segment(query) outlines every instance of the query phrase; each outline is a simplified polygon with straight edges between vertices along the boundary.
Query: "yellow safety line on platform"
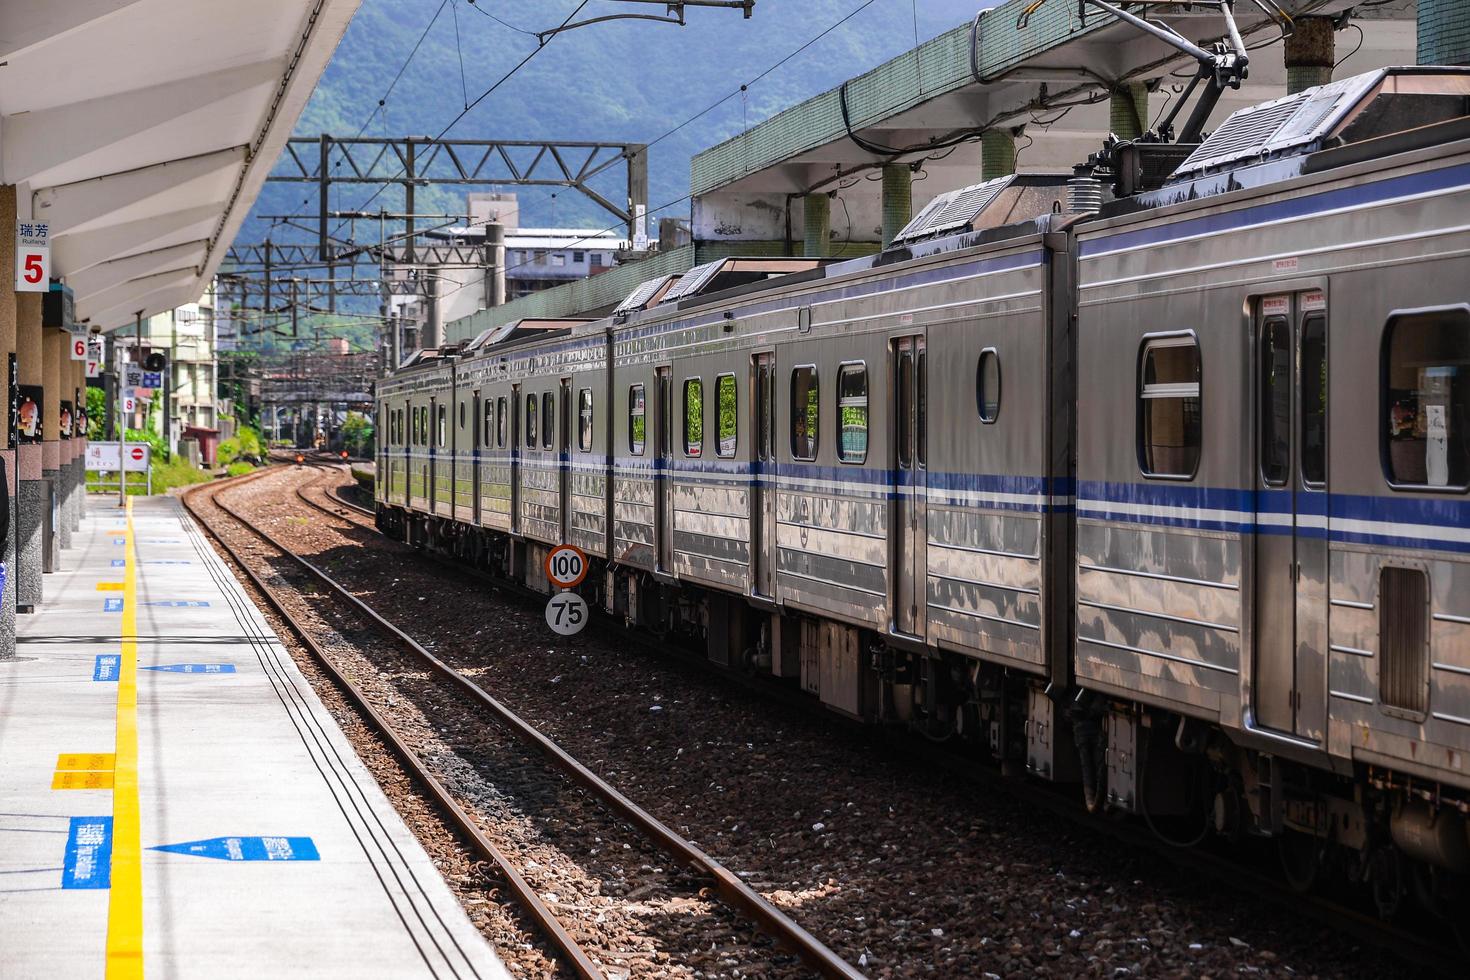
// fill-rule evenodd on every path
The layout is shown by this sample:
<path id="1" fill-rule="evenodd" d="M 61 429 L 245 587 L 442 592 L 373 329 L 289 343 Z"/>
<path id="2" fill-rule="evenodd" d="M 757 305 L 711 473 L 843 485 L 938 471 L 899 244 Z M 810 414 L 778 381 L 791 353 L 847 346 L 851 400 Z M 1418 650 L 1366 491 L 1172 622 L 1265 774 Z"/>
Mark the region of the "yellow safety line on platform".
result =
<path id="1" fill-rule="evenodd" d="M 131 497 L 125 506 L 123 607 L 121 629 L 121 656 L 119 665 L 113 793 L 113 842 L 106 953 L 106 975 L 109 980 L 133 980 L 144 977 L 140 813 L 138 784 L 137 689 L 137 604 L 135 542 Z"/>

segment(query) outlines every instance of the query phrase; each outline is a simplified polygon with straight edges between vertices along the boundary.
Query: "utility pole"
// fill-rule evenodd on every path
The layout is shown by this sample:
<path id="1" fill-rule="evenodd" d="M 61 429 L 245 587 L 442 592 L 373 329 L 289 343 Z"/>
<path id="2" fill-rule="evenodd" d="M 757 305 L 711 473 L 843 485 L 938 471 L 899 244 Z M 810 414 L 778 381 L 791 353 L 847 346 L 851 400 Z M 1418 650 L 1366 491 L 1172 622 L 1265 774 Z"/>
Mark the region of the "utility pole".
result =
<path id="1" fill-rule="evenodd" d="M 495 308 L 505 304 L 506 300 L 505 255 L 505 230 L 503 225 L 497 222 L 486 225 L 485 252 L 484 260 L 485 268 L 484 304 L 486 308 Z"/>

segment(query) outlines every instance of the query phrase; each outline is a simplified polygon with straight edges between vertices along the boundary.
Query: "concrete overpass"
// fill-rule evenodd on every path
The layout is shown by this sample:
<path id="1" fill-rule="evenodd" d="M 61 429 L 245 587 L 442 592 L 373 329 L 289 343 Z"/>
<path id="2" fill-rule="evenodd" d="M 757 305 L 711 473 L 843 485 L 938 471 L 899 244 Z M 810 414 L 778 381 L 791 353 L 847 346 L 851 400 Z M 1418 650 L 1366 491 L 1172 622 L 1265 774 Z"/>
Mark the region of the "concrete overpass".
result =
<path id="1" fill-rule="evenodd" d="M 0 599 L 0 648 L 13 644 L 15 612 L 36 608 L 43 600 L 43 572 L 59 568 L 80 508 L 84 439 L 62 432 L 61 408 L 85 399 L 82 362 L 72 360 L 66 328 L 78 322 L 107 331 L 198 299 L 225 254 L 361 0 L 5 0 L 0 5 L 0 406 L 13 406 L 21 393 L 40 419 L 34 429 L 12 425 L 12 412 L 0 409 L 0 459 L 5 466 L 12 518 L 5 554 L 7 573 Z M 49 228 L 51 293 L 17 292 L 15 248 L 21 224 Z"/>

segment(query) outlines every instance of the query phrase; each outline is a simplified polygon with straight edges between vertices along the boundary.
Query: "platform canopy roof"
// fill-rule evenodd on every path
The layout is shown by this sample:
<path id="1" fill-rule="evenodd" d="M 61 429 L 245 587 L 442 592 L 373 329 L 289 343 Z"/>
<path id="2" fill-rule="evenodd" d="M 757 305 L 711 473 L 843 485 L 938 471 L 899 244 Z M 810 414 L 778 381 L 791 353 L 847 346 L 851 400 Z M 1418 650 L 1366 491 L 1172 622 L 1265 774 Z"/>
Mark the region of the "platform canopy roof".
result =
<path id="1" fill-rule="evenodd" d="M 833 189 L 846 175 L 891 159 L 921 161 L 934 182 L 914 190 L 919 195 L 976 182 L 982 151 L 978 142 L 966 142 L 936 151 L 917 149 L 894 158 L 873 149 L 916 148 L 981 129 L 1027 126 L 1020 168 L 1054 170 L 1083 161 L 1107 132 L 1108 106 L 1078 103 L 1107 96 L 1110 87 L 1129 82 L 1185 83 L 1195 63 L 1177 49 L 1079 0 L 977 0 L 976 9 L 986 8 L 975 23 L 961 25 L 835 88 L 805 101 L 694 157 L 690 170 L 693 196 L 794 194 Z M 1274 23 L 1263 7 L 1288 17 L 1353 15 L 1375 20 L 1361 59 L 1344 70 L 1377 67 L 1373 52 L 1403 46 L 1412 64 L 1415 0 L 1236 0 L 1236 18 L 1252 51 L 1250 80 L 1238 91 L 1227 93 L 1212 120 L 1218 122 L 1237 109 L 1282 95 L 1282 47 L 1280 17 Z M 1127 3 L 1129 10 L 1166 23 L 1197 44 L 1223 36 L 1225 23 L 1213 7 L 1150 0 L 1149 4 Z M 1384 34 L 1385 21 L 1402 21 L 1406 30 Z M 1156 95 L 1155 112 L 1164 104 Z"/>
<path id="2" fill-rule="evenodd" d="M 237 232 L 361 0 L 0 0 L 0 184 L 16 184 L 18 217 L 50 224 L 53 274 L 74 290 L 77 317 L 107 329 L 199 299 Z"/>

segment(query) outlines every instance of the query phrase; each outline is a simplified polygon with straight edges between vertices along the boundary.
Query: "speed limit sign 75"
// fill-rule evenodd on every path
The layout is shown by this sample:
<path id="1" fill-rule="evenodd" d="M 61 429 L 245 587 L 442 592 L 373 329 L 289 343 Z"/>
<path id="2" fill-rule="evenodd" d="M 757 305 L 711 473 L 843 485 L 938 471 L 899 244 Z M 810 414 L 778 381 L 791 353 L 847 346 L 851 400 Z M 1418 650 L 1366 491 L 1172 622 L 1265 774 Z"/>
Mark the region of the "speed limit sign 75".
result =
<path id="1" fill-rule="evenodd" d="M 548 626 L 556 633 L 563 636 L 571 636 L 580 632 L 586 625 L 588 618 L 588 607 L 586 602 L 579 594 L 567 592 L 554 595 L 548 603 L 545 612 L 545 616 Z"/>
<path id="2" fill-rule="evenodd" d="M 549 552 L 545 561 L 545 570 L 548 581 L 553 585 L 565 589 L 574 588 L 584 580 L 588 571 L 588 561 L 584 552 L 574 545 L 564 544 L 554 548 Z"/>

